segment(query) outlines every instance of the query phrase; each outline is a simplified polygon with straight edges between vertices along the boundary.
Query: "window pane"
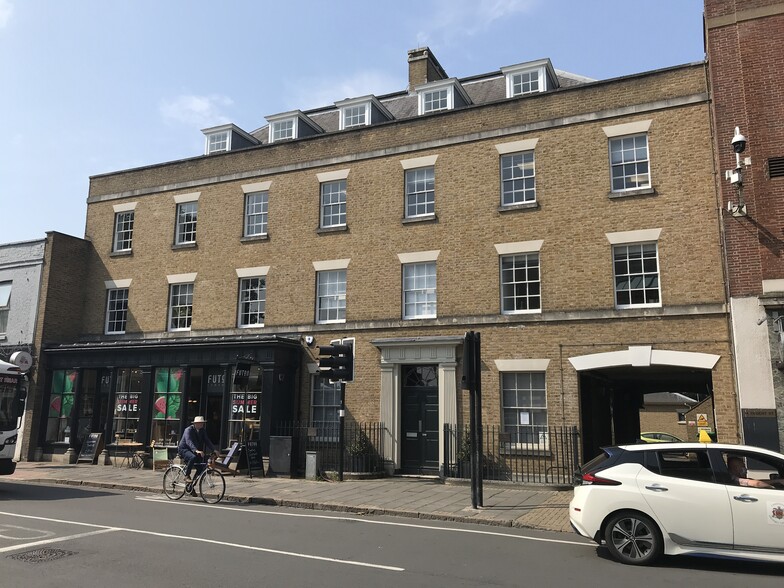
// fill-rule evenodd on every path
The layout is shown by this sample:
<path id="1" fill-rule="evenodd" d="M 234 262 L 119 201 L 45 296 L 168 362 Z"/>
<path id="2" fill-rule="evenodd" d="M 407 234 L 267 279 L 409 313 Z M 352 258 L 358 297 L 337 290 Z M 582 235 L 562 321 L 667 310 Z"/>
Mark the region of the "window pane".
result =
<path id="1" fill-rule="evenodd" d="M 434 214 L 434 167 L 429 167 L 410 170 L 406 170 L 406 209 L 405 214 L 406 218 L 424 215 Z"/>
<path id="2" fill-rule="evenodd" d="M 436 267 L 435 262 L 426 262 L 428 263 L 409 264 L 403 265 L 403 280 L 404 318 L 436 318 Z"/>
<path id="3" fill-rule="evenodd" d="M 660 300 L 657 248 L 655 243 L 613 246 L 613 252 L 615 279 L 616 306 L 621 307 L 654 305 L 659 306 Z"/>
<path id="4" fill-rule="evenodd" d="M 266 298 L 266 280 L 263 276 L 254 278 L 245 278 L 240 280 L 239 305 L 239 327 L 256 326 L 264 326 Z"/>
<path id="5" fill-rule="evenodd" d="M 649 163 L 648 158 L 647 134 L 629 137 L 614 138 L 609 141 L 612 187 L 612 191 L 621 191 L 630 189 L 650 187 L 650 178 L 648 170 Z"/>
<path id="6" fill-rule="evenodd" d="M 346 222 L 346 180 L 321 184 L 321 227 L 345 226 Z"/>
<path id="7" fill-rule="evenodd" d="M 114 251 L 127 251 L 132 249 L 132 241 L 134 217 L 134 211 L 128 211 L 115 214 L 115 230 Z"/>
<path id="8" fill-rule="evenodd" d="M 322 271 L 317 273 L 317 300 L 316 319 L 318 323 L 333 322 L 345 322 L 346 298 L 346 270 L 335 270 L 333 271 Z"/>
<path id="9" fill-rule="evenodd" d="M 190 330 L 191 326 L 192 312 L 193 284 L 175 284 L 171 285 L 170 294 L 170 313 L 169 330 Z"/>
<path id="10" fill-rule="evenodd" d="M 249 193 L 246 195 L 245 218 L 245 236 L 250 237 L 264 235 L 267 233 L 268 197 L 268 192 Z"/>
<path id="11" fill-rule="evenodd" d="M 107 300 L 106 333 L 124 333 L 126 329 L 128 306 L 128 289 L 113 289 L 108 291 Z"/>
<path id="12" fill-rule="evenodd" d="M 502 376 L 503 428 L 505 433 L 510 433 L 512 443 L 540 443 L 540 433 L 545 433 L 547 425 L 547 412 L 545 382 L 545 374 L 541 372 L 522 372 L 514 373 L 504 372 Z"/>
<path id="13" fill-rule="evenodd" d="M 501 309 L 503 314 L 537 311 L 541 309 L 540 290 L 539 255 L 536 253 L 505 256 L 501 256 Z"/>
<path id="14" fill-rule="evenodd" d="M 188 202 L 177 205 L 177 211 L 176 244 L 193 243 L 196 241 L 197 207 L 197 202 Z"/>

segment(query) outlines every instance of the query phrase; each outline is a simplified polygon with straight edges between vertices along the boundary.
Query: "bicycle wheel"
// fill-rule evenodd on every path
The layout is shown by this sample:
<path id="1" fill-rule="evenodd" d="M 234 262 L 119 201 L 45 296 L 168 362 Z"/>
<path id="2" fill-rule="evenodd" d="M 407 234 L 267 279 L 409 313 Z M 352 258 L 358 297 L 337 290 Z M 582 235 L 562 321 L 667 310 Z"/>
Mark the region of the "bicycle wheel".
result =
<path id="1" fill-rule="evenodd" d="M 203 501 L 210 504 L 214 504 L 218 502 L 223 498 L 225 491 L 225 480 L 223 476 L 219 471 L 212 469 L 207 469 L 202 476 L 199 485 L 199 491 Z"/>
<path id="2" fill-rule="evenodd" d="M 163 483 L 163 489 L 168 498 L 174 500 L 178 500 L 184 496 L 186 484 L 184 480 L 185 475 L 183 469 L 178 466 L 169 466 L 164 474 Z"/>
<path id="3" fill-rule="evenodd" d="M 134 453 L 131 459 L 130 467 L 134 469 L 142 469 L 144 464 L 142 456 L 138 453 Z"/>

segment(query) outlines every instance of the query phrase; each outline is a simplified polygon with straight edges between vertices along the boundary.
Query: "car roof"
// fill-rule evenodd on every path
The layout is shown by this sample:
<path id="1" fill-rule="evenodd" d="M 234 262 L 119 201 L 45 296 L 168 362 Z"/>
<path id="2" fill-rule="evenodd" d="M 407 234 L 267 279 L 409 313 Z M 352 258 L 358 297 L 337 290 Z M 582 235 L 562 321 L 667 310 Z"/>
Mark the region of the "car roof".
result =
<path id="1" fill-rule="evenodd" d="M 660 451 L 664 449 L 682 450 L 705 449 L 709 448 L 722 450 L 737 451 L 753 451 L 784 459 L 784 455 L 764 448 L 754 446 L 720 443 L 707 443 L 684 442 L 680 443 L 665 443 L 647 444 L 641 443 L 629 445 L 616 446 L 625 451 Z"/>

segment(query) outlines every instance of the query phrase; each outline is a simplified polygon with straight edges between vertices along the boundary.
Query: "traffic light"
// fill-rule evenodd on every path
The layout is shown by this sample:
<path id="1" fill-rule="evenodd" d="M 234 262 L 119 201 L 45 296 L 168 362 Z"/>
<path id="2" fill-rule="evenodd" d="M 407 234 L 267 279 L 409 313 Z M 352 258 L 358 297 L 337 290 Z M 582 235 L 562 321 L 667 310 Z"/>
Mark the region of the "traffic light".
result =
<path id="1" fill-rule="evenodd" d="M 349 344 L 332 344 L 327 346 L 318 346 L 319 354 L 319 367 L 322 376 L 326 377 L 330 380 L 336 381 L 340 380 L 345 381 L 353 381 L 353 345 Z"/>

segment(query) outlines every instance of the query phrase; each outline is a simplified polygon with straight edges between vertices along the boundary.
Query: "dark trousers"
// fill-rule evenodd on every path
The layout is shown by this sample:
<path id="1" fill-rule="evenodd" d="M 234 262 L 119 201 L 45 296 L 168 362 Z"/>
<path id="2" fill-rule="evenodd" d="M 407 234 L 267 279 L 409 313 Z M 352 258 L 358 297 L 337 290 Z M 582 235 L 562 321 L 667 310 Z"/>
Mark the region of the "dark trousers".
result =
<path id="1" fill-rule="evenodd" d="M 190 476 L 190 474 L 195 464 L 197 471 L 197 476 L 203 468 L 204 463 L 199 455 L 186 448 L 180 452 L 180 456 L 186 463 L 186 468 L 185 470 L 186 476 Z"/>

